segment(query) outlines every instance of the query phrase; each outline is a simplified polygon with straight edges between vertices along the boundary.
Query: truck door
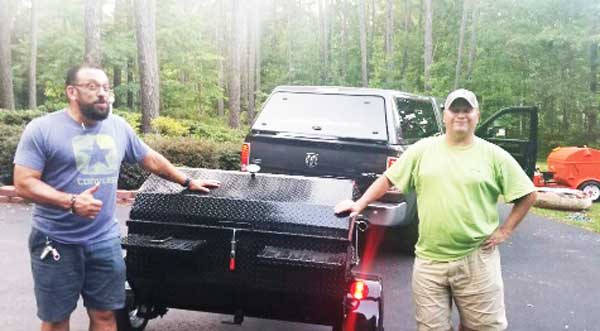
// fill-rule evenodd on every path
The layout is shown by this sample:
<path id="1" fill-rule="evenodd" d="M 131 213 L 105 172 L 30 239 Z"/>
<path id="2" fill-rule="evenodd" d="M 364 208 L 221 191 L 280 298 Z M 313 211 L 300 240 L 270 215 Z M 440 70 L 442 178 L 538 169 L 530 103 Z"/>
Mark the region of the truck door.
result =
<path id="1" fill-rule="evenodd" d="M 501 147 L 510 153 L 519 163 L 531 179 L 534 173 L 537 153 L 538 113 L 537 107 L 510 107 L 500 110 L 484 121 L 482 121 L 476 130 L 476 135 Z"/>

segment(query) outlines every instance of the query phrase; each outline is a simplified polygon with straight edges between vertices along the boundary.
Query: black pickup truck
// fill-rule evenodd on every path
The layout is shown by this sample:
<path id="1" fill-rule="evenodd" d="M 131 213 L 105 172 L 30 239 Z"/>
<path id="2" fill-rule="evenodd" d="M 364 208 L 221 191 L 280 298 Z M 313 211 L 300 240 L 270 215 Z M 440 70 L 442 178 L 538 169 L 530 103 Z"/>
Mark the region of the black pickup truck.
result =
<path id="1" fill-rule="evenodd" d="M 272 92 L 246 138 L 241 150 L 241 170 L 245 171 L 249 164 L 257 164 L 262 168 L 260 172 L 353 179 L 356 198 L 412 144 L 425 137 L 443 134 L 442 110 L 436 98 L 391 90 L 360 88 L 304 86 L 279 86 Z M 534 171 L 537 147 L 537 109 L 533 107 L 504 108 L 479 124 L 477 135 L 501 146 L 511 153 L 532 177 Z M 414 195 L 390 191 L 380 200 L 369 206 L 363 216 L 371 224 L 371 229 L 384 228 L 400 229 L 408 250 L 412 249 L 417 237 L 418 220 Z"/>

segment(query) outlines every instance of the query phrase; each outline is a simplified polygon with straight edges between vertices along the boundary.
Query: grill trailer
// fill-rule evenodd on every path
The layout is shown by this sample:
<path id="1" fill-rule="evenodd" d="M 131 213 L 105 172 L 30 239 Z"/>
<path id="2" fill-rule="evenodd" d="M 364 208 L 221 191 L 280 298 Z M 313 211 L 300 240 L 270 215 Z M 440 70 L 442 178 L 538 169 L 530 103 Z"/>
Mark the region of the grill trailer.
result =
<path id="1" fill-rule="evenodd" d="M 244 316 L 328 325 L 334 330 L 358 331 L 383 330 L 383 290 L 381 277 L 352 271 L 359 261 L 354 246 L 361 222 L 347 217 L 338 217 L 333 214 L 333 207 L 339 200 L 352 198 L 352 181 L 346 180 L 202 169 L 181 168 L 191 178 L 218 179 L 223 185 L 207 194 L 192 192 L 156 176 L 151 176 L 142 186 L 131 209 L 127 236 L 122 239 L 122 246 L 127 251 L 125 259 L 127 270 L 127 306 L 117 312 L 118 331 L 144 329 L 150 319 L 163 315 L 171 308 L 227 314 L 234 316 L 232 323 L 242 324 Z"/>

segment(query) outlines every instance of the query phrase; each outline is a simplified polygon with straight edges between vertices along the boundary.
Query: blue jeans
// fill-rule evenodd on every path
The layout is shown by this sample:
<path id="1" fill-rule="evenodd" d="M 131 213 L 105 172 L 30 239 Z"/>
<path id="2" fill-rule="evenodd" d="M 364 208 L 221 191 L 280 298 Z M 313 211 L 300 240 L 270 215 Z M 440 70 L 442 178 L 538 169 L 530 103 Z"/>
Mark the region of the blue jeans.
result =
<path id="1" fill-rule="evenodd" d="M 122 308 L 125 303 L 125 268 L 119 238 L 115 238 L 84 246 L 63 244 L 54 241 L 50 244 L 60 252 L 60 259 L 56 262 L 50 252 L 43 261 L 39 258 L 46 244 L 46 235 L 33 227 L 29 239 L 29 247 L 37 308 L 37 314 L 40 319 L 47 322 L 57 322 L 66 320 L 75 309 L 80 294 L 83 298 L 85 308 L 100 310 L 113 310 Z"/>

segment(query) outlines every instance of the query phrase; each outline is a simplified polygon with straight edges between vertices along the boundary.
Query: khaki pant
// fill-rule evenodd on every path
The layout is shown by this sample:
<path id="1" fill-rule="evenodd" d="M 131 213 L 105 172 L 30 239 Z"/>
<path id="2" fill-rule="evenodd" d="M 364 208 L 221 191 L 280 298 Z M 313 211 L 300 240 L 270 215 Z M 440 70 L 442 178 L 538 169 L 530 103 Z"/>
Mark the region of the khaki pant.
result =
<path id="1" fill-rule="evenodd" d="M 469 255 L 459 260 L 448 262 L 436 262 L 415 258 L 412 281 L 413 296 L 416 312 L 417 331 L 444 331 L 453 330 L 451 320 L 452 298 L 456 304 L 462 324 L 469 329 L 480 331 L 488 331 L 505 330 L 507 326 L 504 301 L 503 284 L 501 273 L 500 255 L 497 247 L 487 250 L 478 248 Z"/>

